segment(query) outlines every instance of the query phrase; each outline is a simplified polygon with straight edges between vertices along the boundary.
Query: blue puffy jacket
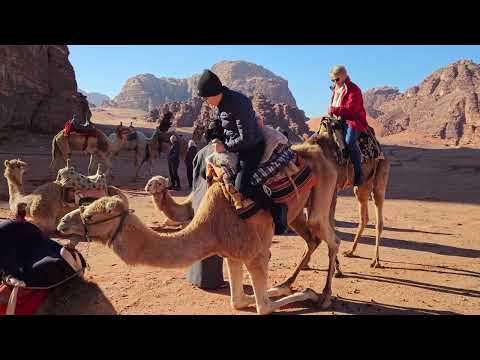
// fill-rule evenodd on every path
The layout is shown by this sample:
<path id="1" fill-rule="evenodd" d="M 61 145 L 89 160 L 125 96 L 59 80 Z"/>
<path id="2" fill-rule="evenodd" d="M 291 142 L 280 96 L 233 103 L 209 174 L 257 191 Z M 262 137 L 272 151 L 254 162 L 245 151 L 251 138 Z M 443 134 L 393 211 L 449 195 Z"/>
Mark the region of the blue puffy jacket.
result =
<path id="1" fill-rule="evenodd" d="M 264 139 L 263 133 L 257 121 L 255 112 L 253 108 L 251 100 L 246 96 L 240 93 L 224 87 L 223 97 L 218 107 L 220 120 L 224 129 L 225 138 L 225 146 L 228 151 L 233 152 L 238 152 L 246 150 L 259 143 Z"/>

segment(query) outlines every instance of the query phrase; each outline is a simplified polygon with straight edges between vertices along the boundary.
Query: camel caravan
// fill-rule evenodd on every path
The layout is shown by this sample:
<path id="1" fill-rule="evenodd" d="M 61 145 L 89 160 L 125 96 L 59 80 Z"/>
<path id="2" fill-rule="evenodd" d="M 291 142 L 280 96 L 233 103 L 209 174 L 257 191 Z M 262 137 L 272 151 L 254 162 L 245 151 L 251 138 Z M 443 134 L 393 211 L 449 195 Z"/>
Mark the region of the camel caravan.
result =
<path id="1" fill-rule="evenodd" d="M 371 267 L 381 267 L 379 250 L 383 224 L 383 207 L 390 168 L 389 160 L 384 156 L 372 128 L 368 127 L 356 140 L 361 158 L 361 183 L 348 150 L 350 144 L 345 141 L 345 123 L 342 116 L 330 114 L 322 118 L 319 130 L 304 140 L 293 143 L 280 131 L 259 122 L 255 124 L 264 142 L 256 164 L 248 175 L 249 186 L 260 189 L 277 210 L 269 210 L 262 205 L 261 198 L 243 192 L 235 180 L 248 166 L 242 150 L 236 151 L 237 140 L 229 141 L 228 136 L 233 132 L 227 112 L 220 112 L 220 118 L 195 123 L 193 138 L 198 145 L 204 143 L 205 157 L 196 157 L 194 167 L 208 185 L 198 206 L 194 205 L 195 185 L 186 200 L 179 202 L 169 193 L 169 179 L 152 173 L 151 162 L 167 151 L 172 116 L 166 114 L 150 139 L 131 125 L 129 129 L 120 124 L 109 137 L 89 124 L 76 124 L 74 120 L 55 136 L 52 142 L 52 169 L 56 169 L 59 160 L 63 159 L 67 166 L 58 170 L 56 180 L 42 185 L 29 194 L 24 194 L 22 183 L 28 164 L 18 159 L 5 161 L 5 177 L 8 182 L 10 210 L 16 215 L 0 227 L 0 232 L 33 231 L 47 250 L 43 256 L 19 258 L 17 265 L 10 261 L 9 273 L 2 271 L 3 288 L 0 292 L 0 309 L 9 314 L 25 313 L 30 306 L 31 313 L 41 313 L 42 301 L 58 293 L 49 290 L 72 278 L 83 276 L 88 260 L 74 248 L 80 242 L 97 242 L 105 245 L 127 265 L 145 265 L 162 268 L 184 268 L 216 254 L 226 260 L 229 279 L 231 306 L 238 311 L 254 305 L 258 314 L 269 314 L 290 303 L 307 301 L 321 309 L 330 308 L 332 301 L 333 278 L 342 276 L 338 254 L 341 240 L 335 232 L 335 211 L 338 192 L 352 187 L 359 204 L 360 219 L 353 247 L 343 255 L 352 257 L 368 220 L 368 199 L 373 198 L 376 211 L 376 242 Z M 136 179 L 143 164 L 147 163 L 150 178 L 144 186 L 145 194 L 149 195 L 158 215 L 163 213 L 167 219 L 160 228 L 152 228 L 143 223 L 130 206 L 126 195 L 118 188 L 109 184 L 113 160 L 121 149 L 134 152 L 134 173 Z M 281 233 L 281 220 L 304 240 L 305 252 L 291 275 L 280 284 L 270 289 L 268 273 L 273 236 Z M 319 293 L 309 288 L 294 293 L 292 287 L 300 272 L 307 267 L 312 255 L 323 240 L 327 245 L 329 263 L 323 290 Z M 224 107 L 244 95 L 219 86 L 211 72 L 205 72 L 199 84 L 199 93 L 211 106 Z M 81 151 L 91 156 L 87 175 L 80 174 L 71 163 L 71 151 Z M 63 270 L 52 280 L 37 281 L 33 274 L 51 274 L 54 267 L 47 257 L 57 259 Z M 253 296 L 246 294 L 243 287 L 244 266 L 248 272 L 254 292 Z M 47 237 L 54 235 L 70 239 L 70 243 L 64 247 Z M 32 306 L 25 299 L 36 290 L 43 292 Z M 17 270 L 19 263 L 32 269 L 28 275 Z M 95 160 L 99 163 L 96 175 L 89 175 Z M 256 131 L 242 124 L 242 137 L 247 138 L 246 131 Z M 168 231 L 162 227 L 177 226 L 176 231 Z M 182 157 L 186 147 L 181 144 Z"/>

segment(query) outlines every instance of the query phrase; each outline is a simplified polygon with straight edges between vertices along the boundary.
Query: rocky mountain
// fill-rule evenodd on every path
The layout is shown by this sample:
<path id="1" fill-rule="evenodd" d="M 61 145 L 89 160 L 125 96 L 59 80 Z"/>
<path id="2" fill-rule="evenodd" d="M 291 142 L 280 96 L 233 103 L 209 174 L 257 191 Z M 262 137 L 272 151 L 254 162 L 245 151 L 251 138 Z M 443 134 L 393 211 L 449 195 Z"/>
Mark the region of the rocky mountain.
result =
<path id="1" fill-rule="evenodd" d="M 480 66 L 470 60 L 460 60 L 436 71 L 429 76 L 420 84 L 411 88 L 374 108 L 379 115 L 376 119 L 383 127 L 384 135 L 389 135 L 408 130 L 443 139 L 453 140 L 458 144 L 480 144 Z"/>
<path id="2" fill-rule="evenodd" d="M 152 74 L 142 74 L 128 79 L 119 94 L 113 99 L 119 107 L 132 108 L 137 108 L 148 111 L 165 103 L 176 102 L 186 102 L 196 97 L 196 88 L 200 75 L 194 75 L 186 79 L 167 78 L 163 77 L 158 78 Z M 270 71 L 258 65 L 242 61 L 222 61 L 212 66 L 211 70 L 217 74 L 224 85 L 253 97 L 255 92 L 261 92 L 269 99 L 275 103 L 284 103 L 292 106 L 296 106 L 295 100 L 288 87 L 288 82 Z"/>
<path id="3" fill-rule="evenodd" d="M 255 93 L 250 97 L 256 114 L 260 121 L 267 125 L 270 125 L 276 128 L 279 127 L 286 130 L 293 139 L 308 132 L 307 119 L 304 112 L 296 107 L 281 103 L 273 103 L 264 95 L 260 93 Z M 215 118 L 215 112 L 203 101 L 197 97 L 190 100 L 182 102 L 178 101 L 162 104 L 158 109 L 160 114 L 170 111 L 174 114 L 173 126 L 184 127 L 189 127 L 193 126 L 195 121 L 203 121 Z M 149 120 L 148 114 L 146 119 Z"/>
<path id="4" fill-rule="evenodd" d="M 392 100 L 396 98 L 400 95 L 399 89 L 395 87 L 384 86 L 370 89 L 363 94 L 364 106 L 368 116 L 376 118 L 383 114 L 378 110 L 381 105 L 386 102 Z"/>
<path id="5" fill-rule="evenodd" d="M 96 92 L 87 92 L 80 89 L 78 91 L 87 97 L 87 101 L 91 104 L 95 105 L 96 107 L 100 106 L 105 102 L 111 101 L 110 100 L 109 96 Z"/>
<path id="6" fill-rule="evenodd" d="M 71 118 L 74 112 L 81 118 L 85 118 L 84 112 L 89 107 L 85 96 L 78 92 L 74 70 L 68 59 L 69 51 L 67 45 L 0 45 L 0 127 L 8 127 L 35 130 L 45 132 L 56 132 L 60 130 L 67 119 Z"/>

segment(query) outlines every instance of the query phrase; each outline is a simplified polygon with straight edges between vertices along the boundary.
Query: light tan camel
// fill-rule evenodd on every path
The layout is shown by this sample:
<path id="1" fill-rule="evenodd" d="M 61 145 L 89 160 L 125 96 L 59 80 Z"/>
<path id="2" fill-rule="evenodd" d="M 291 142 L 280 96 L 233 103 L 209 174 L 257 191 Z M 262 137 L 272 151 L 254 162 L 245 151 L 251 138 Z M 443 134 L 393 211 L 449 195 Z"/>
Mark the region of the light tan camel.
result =
<path id="1" fill-rule="evenodd" d="M 167 217 L 166 221 L 161 226 L 180 226 L 188 223 L 193 218 L 194 214 L 192 206 L 192 201 L 193 193 L 185 200 L 181 203 L 176 203 L 169 193 L 168 191 L 169 181 L 167 178 L 160 176 L 155 176 L 148 181 L 144 190 L 152 196 L 152 201 L 155 207 L 159 212 L 163 212 Z"/>
<path id="2" fill-rule="evenodd" d="M 127 143 L 128 128 L 121 126 L 116 128 L 117 137 L 113 143 L 100 129 L 95 129 L 96 137 L 87 137 L 75 134 L 65 135 L 63 128 L 52 140 L 52 160 L 49 168 L 55 173 L 58 169 L 60 157 L 66 164 L 67 159 L 71 159 L 71 153 L 74 151 L 90 154 L 90 158 L 87 175 L 90 175 L 95 157 L 104 164 L 107 173 L 109 173 L 111 166 L 111 157 L 116 153 Z"/>
<path id="3" fill-rule="evenodd" d="M 46 183 L 38 187 L 30 194 L 25 194 L 23 190 L 23 177 L 28 168 L 28 164 L 20 160 L 6 160 L 4 163 L 5 168 L 4 175 L 8 183 L 9 197 L 9 206 L 11 211 L 15 214 L 18 203 L 23 202 L 27 204 L 26 212 L 29 220 L 47 234 L 51 234 L 56 231 L 56 227 L 60 219 L 66 214 L 77 207 L 70 205 L 63 201 L 63 190 L 60 184 L 53 182 Z M 117 188 L 110 186 L 106 189 L 109 195 L 120 195 L 122 199 L 128 203 L 126 196 Z"/>
<path id="4" fill-rule="evenodd" d="M 384 224 L 383 217 L 383 208 L 390 170 L 390 161 L 384 157 L 368 160 L 362 163 L 362 171 L 366 180 L 360 187 L 354 187 L 354 193 L 359 205 L 359 223 L 355 237 L 351 249 L 342 253 L 349 258 L 353 256 L 362 233 L 369 220 L 368 213 L 368 201 L 371 194 L 374 201 L 376 213 L 376 240 L 374 254 L 372 258 L 371 267 L 381 267 L 379 252 L 380 242 Z M 341 191 L 352 187 L 354 174 L 353 167 L 350 161 L 345 165 L 337 165 L 338 178 L 337 183 L 337 190 Z M 322 149 L 333 158 L 335 150 L 335 145 L 332 139 L 332 135 L 328 133 L 327 127 L 321 124 L 320 129 L 318 134 L 313 135 L 309 141 L 314 142 L 319 139 L 324 139 Z M 335 193 L 332 203 L 331 218 L 332 226 L 335 227 L 335 222 L 334 217 L 337 199 L 337 193 Z"/>
<path id="5" fill-rule="evenodd" d="M 331 224 L 330 217 L 331 202 L 336 191 L 337 173 L 335 164 L 332 159 L 326 156 L 321 147 L 316 143 L 306 143 L 295 145 L 291 148 L 298 153 L 312 170 L 318 182 L 309 192 L 304 192 L 289 205 L 288 223 L 298 234 L 304 238 L 307 244 L 302 260 L 293 273 L 284 283 L 274 289 L 279 293 L 285 294 L 290 291 L 291 286 L 301 269 L 307 265 L 312 253 L 311 248 L 315 249 L 322 239 L 326 242 L 328 247 L 329 265 L 325 286 L 318 302 L 323 309 L 331 304 L 331 287 L 332 279 L 335 269 L 340 273 L 337 255 L 340 243 Z M 176 234 L 183 237 L 185 233 L 196 233 L 198 225 L 202 224 L 201 230 L 210 231 L 205 240 L 206 244 L 216 240 L 218 246 L 225 246 L 244 247 L 246 252 L 252 257 L 250 243 L 254 244 L 258 241 L 258 237 L 248 238 L 251 232 L 263 231 L 267 222 L 270 231 L 266 236 L 271 244 L 272 220 L 270 214 L 262 211 L 254 223 L 241 220 L 227 201 L 218 185 L 214 184 L 209 189 L 203 199 L 199 209 L 192 221 L 184 230 Z M 76 211 L 76 216 L 69 214 L 62 220 L 58 228 L 61 232 L 71 227 L 67 224 L 77 224 L 74 233 L 84 235 L 85 231 L 80 219 L 80 212 Z M 228 261 L 237 269 L 243 261 L 249 269 L 250 258 L 244 261 L 240 259 Z M 306 206 L 309 216 L 307 221 L 302 211 Z M 265 257 L 256 256 L 257 261 L 263 261 L 266 267 Z M 218 250 L 217 254 L 227 257 L 224 252 Z M 239 270 L 233 270 L 233 276 L 237 276 Z M 192 205 L 183 204 L 185 208 Z M 262 256 L 267 255 L 263 251 Z"/>
<path id="6" fill-rule="evenodd" d="M 142 131 L 135 130 L 136 136 L 133 140 L 127 140 L 122 149 L 119 149 L 119 151 L 123 149 L 134 152 L 134 165 L 135 171 L 134 180 L 136 180 L 143 165 L 146 163 L 149 176 L 152 176 L 153 172 L 153 161 L 159 158 L 160 153 L 169 151 L 169 146 L 161 141 L 161 136 L 158 127 L 149 139 Z M 118 137 L 117 132 L 113 132 L 109 137 L 110 141 L 115 142 Z M 118 153 L 119 152 L 112 154 L 117 157 Z"/>
<path id="7" fill-rule="evenodd" d="M 128 265 L 147 265 L 165 268 L 177 268 L 186 267 L 200 260 L 216 254 L 227 258 L 230 279 L 231 295 L 231 304 L 233 308 L 240 309 L 256 304 L 258 314 L 268 314 L 283 306 L 293 302 L 308 300 L 317 301 L 319 297 L 310 289 L 273 301 L 269 297 L 282 295 L 286 292 L 290 293 L 289 289 L 267 289 L 267 274 L 271 243 L 273 236 L 273 225 L 270 215 L 264 211 L 259 220 L 254 224 L 238 221 L 238 217 L 225 198 L 219 184 L 214 184 L 209 189 L 196 216 L 186 228 L 176 233 L 160 235 L 146 227 L 137 216 L 129 212 L 124 203 L 117 197 L 107 197 L 97 200 L 88 206 L 80 208 L 80 216 L 72 217 L 66 222 L 63 218 L 58 227 L 59 232 L 71 233 L 70 223 L 80 230 L 78 236 L 85 232 L 79 227 L 84 223 L 90 240 L 105 243 Z M 255 296 L 245 295 L 243 288 L 243 263 L 246 266 L 251 278 Z M 220 212 L 222 216 L 210 216 Z M 291 209 L 293 214 L 298 209 Z"/>

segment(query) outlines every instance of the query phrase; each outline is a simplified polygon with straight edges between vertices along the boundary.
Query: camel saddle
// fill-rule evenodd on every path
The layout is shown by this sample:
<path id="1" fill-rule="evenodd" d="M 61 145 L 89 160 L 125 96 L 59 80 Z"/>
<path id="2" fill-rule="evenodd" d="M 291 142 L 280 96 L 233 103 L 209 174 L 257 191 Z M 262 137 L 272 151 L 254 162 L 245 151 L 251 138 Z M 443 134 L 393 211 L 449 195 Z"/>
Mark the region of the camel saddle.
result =
<path id="1" fill-rule="evenodd" d="M 64 133 L 67 137 L 72 135 L 84 137 L 84 143 L 82 151 L 85 151 L 88 145 L 88 138 L 97 138 L 97 130 L 94 125 L 87 121 L 87 123 L 83 125 L 79 125 L 71 121 L 67 121 L 64 126 Z"/>
<path id="2" fill-rule="evenodd" d="M 266 193 L 277 203 L 287 203 L 296 195 L 311 188 L 315 183 L 315 178 L 311 170 L 298 155 L 289 148 L 288 141 L 284 135 L 271 127 L 266 126 L 263 128 L 266 142 L 266 149 L 259 166 L 252 176 L 250 183 L 254 186 L 261 185 Z M 206 174 L 209 183 L 216 182 L 220 183 L 225 197 L 231 202 L 240 218 L 245 220 L 251 218 L 261 209 L 253 200 L 244 197 L 231 183 L 226 182 L 226 179 L 232 179 L 237 173 L 238 155 L 234 153 L 213 153 L 206 158 L 207 168 Z"/>
<path id="3" fill-rule="evenodd" d="M 63 190 L 63 198 L 64 202 L 70 205 L 74 204 L 78 206 L 90 203 L 97 199 L 108 195 L 106 178 L 105 174 L 100 174 L 99 169 L 96 175 L 90 176 L 86 176 L 76 171 L 74 167 L 67 164 L 67 167 L 60 169 L 57 174 L 55 182 L 62 186 Z"/>
<path id="4" fill-rule="evenodd" d="M 324 117 L 321 122 L 317 134 L 323 129 L 333 141 L 336 146 L 336 158 L 339 165 L 345 165 L 349 159 L 349 154 L 345 144 L 344 121 L 339 117 L 333 115 Z M 369 126 L 367 131 L 361 133 L 357 140 L 361 155 L 361 161 L 362 163 L 373 159 L 384 158 L 380 144 L 376 138 L 375 133 L 373 128 Z"/>
<path id="5" fill-rule="evenodd" d="M 86 266 L 86 261 L 78 251 L 67 249 L 49 238 L 37 227 L 29 222 L 14 220 L 7 220 L 0 223 L 0 315 L 30 315 L 35 313 L 38 308 L 46 298 L 51 289 L 77 276 L 82 276 Z"/>

